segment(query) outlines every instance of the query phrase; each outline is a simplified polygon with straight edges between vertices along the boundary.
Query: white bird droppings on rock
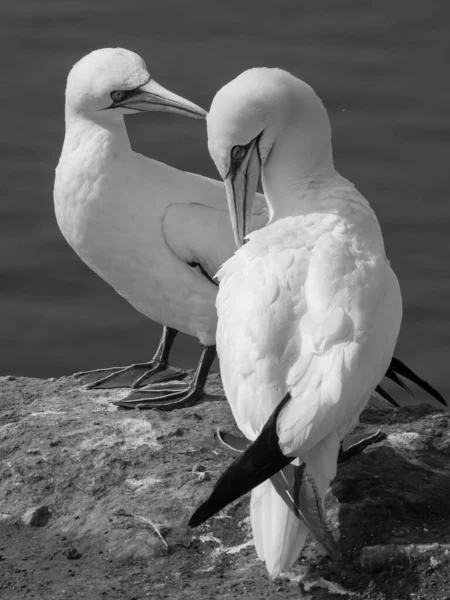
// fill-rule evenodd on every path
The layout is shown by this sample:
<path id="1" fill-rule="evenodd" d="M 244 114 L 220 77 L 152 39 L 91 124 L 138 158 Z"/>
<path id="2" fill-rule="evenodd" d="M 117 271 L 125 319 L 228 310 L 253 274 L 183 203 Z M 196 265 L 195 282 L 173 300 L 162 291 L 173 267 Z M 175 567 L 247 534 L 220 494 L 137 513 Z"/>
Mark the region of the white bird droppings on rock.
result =
<path id="1" fill-rule="evenodd" d="M 419 433 L 415 432 L 403 432 L 401 433 L 393 433 L 388 436 L 388 441 L 395 446 L 401 448 L 414 450 L 417 443 L 421 437 Z"/>
<path id="2" fill-rule="evenodd" d="M 140 479 L 130 478 L 126 479 L 125 483 L 132 489 L 137 490 L 142 490 L 148 487 L 161 483 L 161 480 L 150 477 L 146 477 L 148 478 Z"/>

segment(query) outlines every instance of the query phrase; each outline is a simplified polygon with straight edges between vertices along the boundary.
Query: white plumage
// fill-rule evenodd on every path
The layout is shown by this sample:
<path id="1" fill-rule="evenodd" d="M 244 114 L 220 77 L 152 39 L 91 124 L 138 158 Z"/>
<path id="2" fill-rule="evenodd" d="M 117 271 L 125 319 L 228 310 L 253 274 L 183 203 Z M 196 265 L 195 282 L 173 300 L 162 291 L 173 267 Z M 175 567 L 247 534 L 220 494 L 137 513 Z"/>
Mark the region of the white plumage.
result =
<path id="1" fill-rule="evenodd" d="M 287 391 L 292 397 L 277 418 L 277 432 L 282 453 L 305 462 L 322 498 L 335 474 L 340 440 L 353 428 L 368 400 L 389 367 L 401 322 L 402 310 L 399 283 L 386 258 L 381 230 L 373 210 L 352 184 L 333 170 L 330 127 L 326 111 L 312 89 L 291 75 L 278 69 L 255 69 L 245 72 L 219 91 L 213 102 L 208 118 L 208 138 L 211 155 L 228 185 L 229 201 L 237 241 L 248 232 L 239 221 L 251 198 L 239 195 L 239 178 L 245 170 L 245 182 L 255 179 L 255 155 L 262 168 L 262 180 L 271 215 L 268 226 L 247 236 L 248 241 L 219 270 L 217 345 L 224 388 L 239 429 L 253 441 Z M 252 491 L 251 516 L 256 550 L 272 577 L 289 568 L 301 551 L 307 531 L 275 491 L 269 480 Z"/>
<path id="2" fill-rule="evenodd" d="M 234 244 L 225 202 L 225 191 L 222 183 L 194 174 L 183 172 L 132 151 L 124 122 L 124 115 L 146 110 L 166 110 L 202 119 L 206 113 L 194 104 L 166 90 L 151 80 L 144 61 L 135 53 L 119 48 L 97 50 L 81 59 L 69 74 L 66 93 L 66 132 L 63 149 L 56 172 L 54 198 L 57 221 L 66 240 L 85 263 L 139 311 L 154 321 L 196 337 L 205 346 L 215 345 L 216 317 L 215 302 L 217 287 L 192 264 L 200 264 L 209 277 L 213 277 L 219 267 L 233 252 Z M 262 226 L 267 220 L 267 209 L 261 196 L 255 222 Z M 111 108 L 115 96 L 120 102 Z"/>

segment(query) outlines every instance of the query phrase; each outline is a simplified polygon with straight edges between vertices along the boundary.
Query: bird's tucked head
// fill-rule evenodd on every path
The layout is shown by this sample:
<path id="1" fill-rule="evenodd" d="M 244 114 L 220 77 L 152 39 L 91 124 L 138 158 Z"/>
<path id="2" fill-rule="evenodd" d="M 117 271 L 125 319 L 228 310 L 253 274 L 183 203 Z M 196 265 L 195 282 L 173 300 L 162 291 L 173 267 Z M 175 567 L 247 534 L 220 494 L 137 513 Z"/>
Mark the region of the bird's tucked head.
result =
<path id="1" fill-rule="evenodd" d="M 194 118 L 205 118 L 206 112 L 196 105 L 162 87 L 152 79 L 142 58 L 134 52 L 120 48 L 104 48 L 92 52 L 77 62 L 69 73 L 66 90 L 66 110 L 73 114 L 83 114 L 92 118 L 96 114 L 104 118 L 144 111 L 165 111 L 179 113 Z"/>
<path id="2" fill-rule="evenodd" d="M 244 72 L 225 86 L 216 94 L 207 117 L 208 141 L 209 150 L 219 172 L 225 182 L 236 243 L 240 247 L 245 236 L 251 229 L 251 217 L 258 179 L 261 169 L 265 196 L 280 196 L 283 192 L 282 186 L 292 186 L 292 182 L 315 172 L 322 167 L 331 164 L 331 136 L 328 116 L 321 102 L 311 87 L 286 71 L 272 68 L 255 68 Z"/>
<path id="3" fill-rule="evenodd" d="M 276 130 L 277 112 L 281 112 L 284 102 L 283 93 L 289 90 L 290 79 L 295 79 L 288 73 L 279 69 L 255 68 L 246 71 L 221 88 L 214 98 L 207 118 L 208 140 L 209 151 L 221 175 L 225 179 L 234 160 L 233 155 L 237 157 L 244 154 L 246 147 L 258 138 L 258 145 L 261 151 L 261 161 L 265 161 L 274 142 Z M 239 153 L 235 148 L 242 148 Z"/>

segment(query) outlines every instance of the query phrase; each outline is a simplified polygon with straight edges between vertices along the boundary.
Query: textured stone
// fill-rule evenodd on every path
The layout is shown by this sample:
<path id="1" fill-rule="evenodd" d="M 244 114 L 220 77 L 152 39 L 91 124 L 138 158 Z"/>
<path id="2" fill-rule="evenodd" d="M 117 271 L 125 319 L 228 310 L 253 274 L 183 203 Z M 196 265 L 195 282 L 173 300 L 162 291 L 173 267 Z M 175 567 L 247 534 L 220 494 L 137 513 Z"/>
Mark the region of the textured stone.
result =
<path id="1" fill-rule="evenodd" d="M 300 591 L 315 600 L 331 600 L 346 596 L 369 600 L 444 599 L 450 588 L 450 501 L 450 415 L 426 406 L 396 409 L 370 408 L 363 413 L 359 432 L 375 432 L 380 427 L 388 437 L 340 466 L 327 498 L 327 515 L 342 550 L 344 560 L 337 564 L 309 539 L 298 562 L 281 582 L 269 583 L 264 566 L 257 558 L 251 542 L 248 496 L 241 499 L 194 531 L 186 526 L 190 514 L 207 496 L 232 459 L 214 445 L 213 433 L 219 427 L 238 434 L 228 405 L 224 400 L 219 376 L 210 377 L 206 399 L 196 406 L 171 412 L 118 410 L 111 402 L 128 392 L 117 390 L 85 390 L 72 378 L 49 381 L 20 378 L 14 381 L 0 380 L 0 510 L 0 541 L 2 568 L 11 566 L 12 582 L 18 561 L 28 554 L 34 568 L 58 569 L 57 560 L 67 569 L 66 548 L 74 548 L 82 557 L 71 564 L 80 578 L 84 597 L 101 597 L 101 582 L 105 580 L 105 564 L 111 565 L 111 577 L 121 576 L 127 585 L 117 584 L 117 597 L 126 599 L 130 588 L 135 596 L 140 575 L 142 589 L 158 598 L 196 599 L 213 597 L 282 600 L 298 599 Z M 24 527 L 24 512 L 28 523 L 47 518 L 47 527 Z M 429 553 L 403 549 L 432 548 Z M 9 559 L 15 547 L 18 559 Z"/>
<path id="2" fill-rule="evenodd" d="M 44 505 L 42 506 L 38 506 L 32 507 L 25 512 L 22 517 L 22 520 L 25 525 L 37 527 L 41 527 L 46 525 L 51 517 L 51 513 L 48 507 Z"/>

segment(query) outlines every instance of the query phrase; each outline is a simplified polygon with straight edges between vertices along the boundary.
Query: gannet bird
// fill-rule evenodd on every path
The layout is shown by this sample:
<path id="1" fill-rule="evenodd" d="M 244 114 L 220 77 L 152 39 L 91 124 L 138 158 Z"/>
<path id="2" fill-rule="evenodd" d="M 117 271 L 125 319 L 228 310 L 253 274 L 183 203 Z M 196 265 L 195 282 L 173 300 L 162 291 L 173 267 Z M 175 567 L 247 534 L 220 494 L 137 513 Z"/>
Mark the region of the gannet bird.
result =
<path id="1" fill-rule="evenodd" d="M 124 122 L 124 115 L 146 111 L 166 111 L 202 119 L 206 113 L 201 108 L 163 88 L 152 79 L 142 58 L 126 49 L 99 49 L 82 58 L 73 68 L 68 77 L 66 92 L 66 135 L 55 179 L 54 195 L 56 218 L 66 240 L 84 262 L 140 312 L 164 326 L 161 341 L 152 361 L 131 366 L 97 370 L 79 375 L 93 387 L 140 387 L 164 375 L 167 379 L 183 375 L 168 365 L 169 354 L 177 332 L 181 331 L 197 338 L 204 349 L 195 374 L 188 384 L 180 383 L 162 388 L 149 386 L 130 395 L 118 404 L 127 407 L 171 409 L 191 404 L 203 395 L 203 388 L 215 354 L 216 310 L 214 305 L 217 291 L 213 278 L 218 269 L 234 252 L 234 241 L 225 202 L 225 189 L 222 183 L 197 175 L 180 171 L 132 151 Z M 436 397 L 437 392 L 395 358 L 386 375 L 403 386 L 396 373 L 408 377 Z M 256 194 L 253 224 L 256 229 L 266 224 L 268 216 L 264 196 Z M 378 390 L 391 404 L 396 401 L 379 386 Z"/>
<path id="2" fill-rule="evenodd" d="M 168 367 L 168 357 L 176 333 L 180 331 L 196 337 L 204 349 L 193 380 L 188 384 L 178 383 L 158 393 L 136 392 L 118 404 L 125 406 L 150 406 L 172 408 L 191 404 L 200 397 L 211 365 L 215 357 L 216 312 L 215 301 L 217 286 L 212 279 L 221 264 L 232 254 L 234 243 L 226 206 L 223 184 L 198 175 L 183 172 L 131 151 L 123 115 L 146 111 L 166 111 L 203 119 L 206 114 L 203 109 L 165 89 L 152 79 L 142 58 L 123 48 L 96 50 L 80 60 L 69 73 L 66 91 L 66 133 L 62 152 L 56 172 L 54 195 L 56 218 L 65 239 L 85 263 L 142 313 L 165 326 L 159 347 L 152 361 L 129 367 L 96 370 L 85 374 L 84 380 L 96 382 L 92 387 L 141 386 L 160 371 L 175 372 Z M 262 197 L 255 222 L 262 226 L 267 220 L 267 211 Z"/>
<path id="3" fill-rule="evenodd" d="M 325 524 L 321 501 L 335 475 L 341 440 L 357 423 L 360 414 L 390 365 L 402 318 L 401 288 L 386 256 L 380 226 L 370 205 L 349 181 L 340 176 L 333 167 L 330 124 L 325 108 L 311 87 L 283 70 L 260 68 L 246 71 L 216 93 L 207 120 L 209 151 L 226 186 L 233 231 L 239 250 L 219 270 L 217 346 L 224 389 L 238 427 L 252 443 L 221 477 L 209 499 L 195 512 L 189 524 L 197 526 L 233 500 L 252 489 L 251 518 L 254 541 L 259 558 L 264 561 L 271 578 L 288 569 L 299 555 L 309 530 L 336 559 L 340 552 Z M 260 172 L 270 215 L 268 226 L 250 234 L 252 208 Z"/>

